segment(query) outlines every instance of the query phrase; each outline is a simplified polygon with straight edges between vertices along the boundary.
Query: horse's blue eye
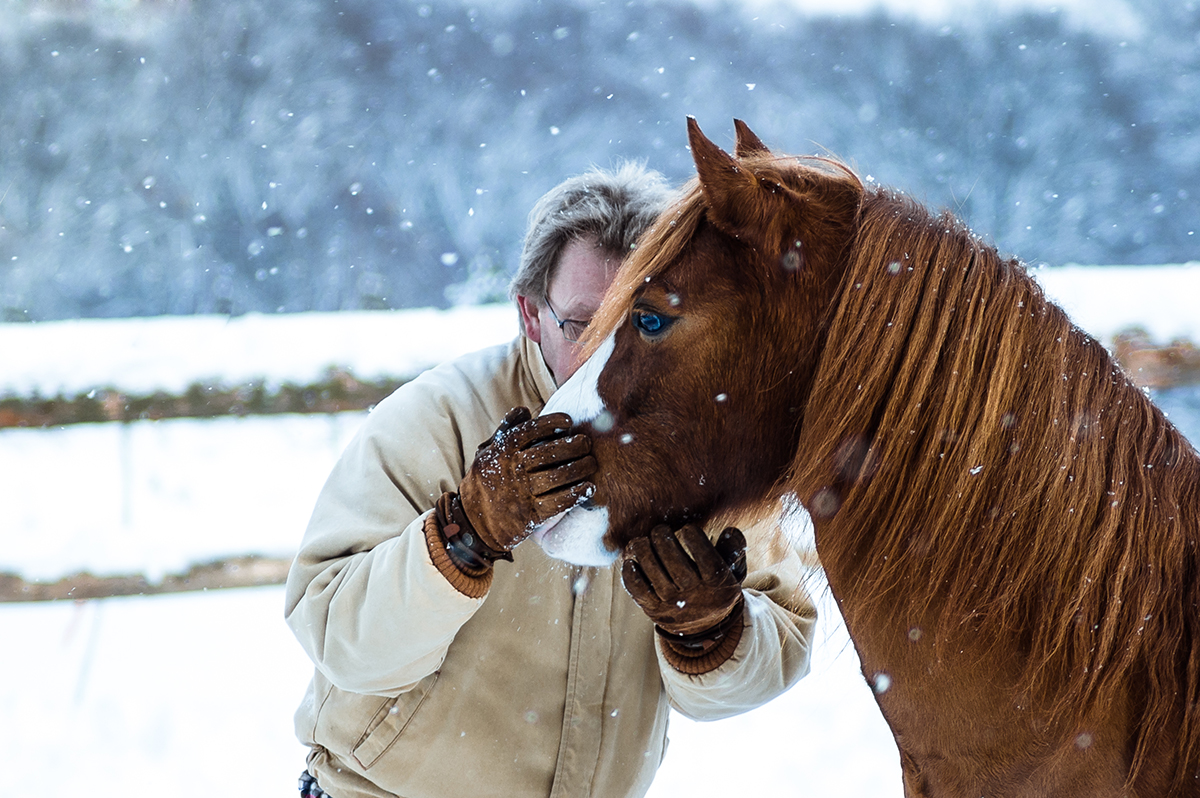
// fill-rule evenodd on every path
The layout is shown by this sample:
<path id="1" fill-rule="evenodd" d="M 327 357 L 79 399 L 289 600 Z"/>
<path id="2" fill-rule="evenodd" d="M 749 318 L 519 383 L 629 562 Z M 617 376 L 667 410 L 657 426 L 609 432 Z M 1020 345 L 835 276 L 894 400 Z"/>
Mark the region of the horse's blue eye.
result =
<path id="1" fill-rule="evenodd" d="M 635 326 L 643 332 L 649 335 L 655 335 L 662 332 L 667 326 L 666 320 L 660 315 L 655 313 L 644 311 L 639 311 L 634 313 L 633 320 Z"/>

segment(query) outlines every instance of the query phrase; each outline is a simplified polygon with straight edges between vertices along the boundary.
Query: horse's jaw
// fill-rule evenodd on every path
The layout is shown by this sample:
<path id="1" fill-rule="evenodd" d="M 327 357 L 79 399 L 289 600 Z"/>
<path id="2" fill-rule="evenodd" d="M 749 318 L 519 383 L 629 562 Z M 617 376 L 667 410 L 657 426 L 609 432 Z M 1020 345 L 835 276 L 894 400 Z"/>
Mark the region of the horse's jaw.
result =
<path id="1" fill-rule="evenodd" d="M 531 535 L 549 556 L 577 565 L 603 567 L 613 564 L 618 552 L 609 549 L 605 541 L 609 526 L 609 514 L 608 509 L 585 502 L 538 525 Z M 542 415 L 557 412 L 567 413 L 576 424 L 592 423 L 594 427 L 598 419 L 609 416 L 597 389 L 598 378 L 613 351 L 614 340 L 611 335 L 584 364 L 556 391 L 542 411 Z"/>

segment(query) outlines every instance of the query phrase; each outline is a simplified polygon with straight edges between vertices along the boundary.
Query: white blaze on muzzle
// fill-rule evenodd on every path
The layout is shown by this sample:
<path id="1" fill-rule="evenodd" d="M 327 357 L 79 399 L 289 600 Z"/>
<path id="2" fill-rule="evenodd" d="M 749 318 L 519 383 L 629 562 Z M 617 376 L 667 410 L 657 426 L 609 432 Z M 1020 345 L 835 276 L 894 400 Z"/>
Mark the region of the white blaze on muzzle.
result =
<path id="1" fill-rule="evenodd" d="M 608 529 L 609 514 L 606 508 L 590 506 L 585 502 L 569 510 L 551 518 L 536 527 L 532 536 L 549 556 L 580 566 L 608 566 L 616 559 L 617 553 L 606 548 L 603 539 Z M 593 422 L 609 415 L 598 393 L 598 380 L 614 348 L 614 340 L 611 335 L 596 351 L 554 394 L 542 411 L 542 415 L 557 412 L 567 413 L 575 423 Z"/>
<path id="2" fill-rule="evenodd" d="M 576 424 L 594 420 L 606 410 L 598 393 L 598 380 L 614 348 L 614 337 L 610 335 L 597 349 L 553 395 L 543 409 L 541 415 L 557 412 L 568 413 Z"/>

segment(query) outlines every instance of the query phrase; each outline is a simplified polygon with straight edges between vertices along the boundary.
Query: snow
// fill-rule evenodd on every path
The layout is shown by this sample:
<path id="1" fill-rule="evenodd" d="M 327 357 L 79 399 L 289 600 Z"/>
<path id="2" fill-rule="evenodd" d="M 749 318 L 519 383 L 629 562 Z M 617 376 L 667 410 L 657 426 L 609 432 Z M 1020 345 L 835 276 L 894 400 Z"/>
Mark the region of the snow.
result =
<path id="1" fill-rule="evenodd" d="M 286 558 L 294 552 L 318 492 L 333 463 L 358 426 L 363 413 L 135 422 L 130 424 L 83 424 L 48 430 L 14 429 L 0 431 L 0 504 L 4 509 L 4 525 L 19 534 L 7 535 L 0 557 L 0 570 L 17 570 L 30 579 L 50 580 L 87 569 L 96 574 L 146 573 L 151 579 L 230 554 L 256 554 Z"/>
<path id="2" fill-rule="evenodd" d="M 96 319 L 26 324 L 0 324 L 0 395 L 72 395 L 96 388 L 115 387 L 127 393 L 181 392 L 194 382 L 217 379 L 228 386 L 262 378 L 274 386 L 284 382 L 306 383 L 318 380 L 329 366 L 345 367 L 361 377 L 411 376 L 437 363 L 482 346 L 511 339 L 519 331 L 516 310 L 508 306 L 497 305 L 437 311 L 310 313 L 269 315 L 164 317 L 152 319 Z"/>
<path id="3" fill-rule="evenodd" d="M 37 798 L 86 794 L 124 798 L 293 795 L 304 752 L 292 735 L 291 718 L 312 670 L 282 621 L 283 590 L 272 587 L 102 601 L 0 605 L 0 635 L 7 651 L 0 693 L 0 754 L 8 796 Z M 80 425 L 50 430 L 0 430 L 0 569 L 47 580 L 85 568 L 101 573 L 145 572 L 154 577 L 216 556 L 255 553 L 286 557 L 294 550 L 320 484 L 365 413 Z M 311 379 L 331 364 L 348 366 L 359 376 L 408 375 L 467 349 L 511 338 L 517 325 L 511 308 L 493 307 L 445 312 L 326 314 L 233 319 L 196 318 L 0 325 L 0 394 L 75 392 L 109 385 L 125 391 L 177 390 L 199 379 L 293 381 Z M 673 717 L 669 752 L 650 796 L 797 795 L 898 798 L 902 794 L 897 753 L 830 598 L 822 592 L 813 673 L 786 695 L 746 715 L 705 725 Z M 1166 267 L 1041 269 L 1034 274 L 1082 326 L 1103 340 L 1132 323 L 1163 339 L 1184 334 L 1200 342 L 1200 264 Z M 1169 396 L 1182 430 L 1200 441 L 1200 403 L 1194 390 Z"/>
<path id="4" fill-rule="evenodd" d="M 1165 343 L 1177 337 L 1184 337 L 1200 345 L 1200 261 L 1186 264 L 1151 267 L 1127 266 L 1094 267 L 1075 265 L 1034 270 L 1033 274 L 1050 298 L 1066 310 L 1075 324 L 1103 342 L 1109 343 L 1115 334 L 1133 326 L 1139 326 L 1147 330 L 1156 342 Z"/>
<path id="5" fill-rule="evenodd" d="M 206 798 L 210 796 L 293 796 L 305 751 L 294 739 L 290 722 L 312 670 L 282 621 L 283 589 L 257 588 L 171 596 L 4 606 L 0 611 L 0 634 L 20 656 L 6 656 L 4 685 L 0 688 L 0 742 L 7 794 L 15 798 L 47 798 L 76 795 L 130 798 Z M 843 635 L 819 641 L 814 672 L 775 703 L 737 718 L 704 725 L 673 717 L 670 749 L 650 797 L 758 794 L 900 798 L 899 764 L 891 738 L 876 710 Z"/>
<path id="6" fill-rule="evenodd" d="M 0 688 L 0 761 L 4 764 L 6 791 L 15 798 L 112 797 L 295 796 L 295 780 L 303 768 L 303 749 L 292 735 L 291 718 L 312 669 L 282 621 L 282 589 L 268 588 L 156 597 L 4 606 L 0 609 L 0 631 L 6 643 L 4 687 Z"/>

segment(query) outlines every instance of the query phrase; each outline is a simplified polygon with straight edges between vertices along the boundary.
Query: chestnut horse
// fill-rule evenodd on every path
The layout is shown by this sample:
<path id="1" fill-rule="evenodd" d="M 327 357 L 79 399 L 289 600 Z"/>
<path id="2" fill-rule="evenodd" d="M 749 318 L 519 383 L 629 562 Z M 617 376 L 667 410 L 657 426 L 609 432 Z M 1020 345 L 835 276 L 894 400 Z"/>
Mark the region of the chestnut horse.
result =
<path id="1" fill-rule="evenodd" d="M 555 395 L 549 410 L 565 410 L 591 430 L 600 470 L 591 502 L 535 536 L 551 554 L 583 564 L 610 563 L 626 542 L 656 524 L 741 516 L 797 499 L 813 517 L 818 555 L 878 702 L 898 744 L 906 796 L 1200 796 L 1200 456 L 1100 346 L 1048 300 L 1019 262 L 1004 259 L 947 211 L 936 216 L 902 193 L 863 183 L 848 167 L 828 158 L 775 156 L 739 121 L 736 158 L 716 147 L 688 120 L 697 177 L 629 257 L 592 325 L 588 363 Z"/>

